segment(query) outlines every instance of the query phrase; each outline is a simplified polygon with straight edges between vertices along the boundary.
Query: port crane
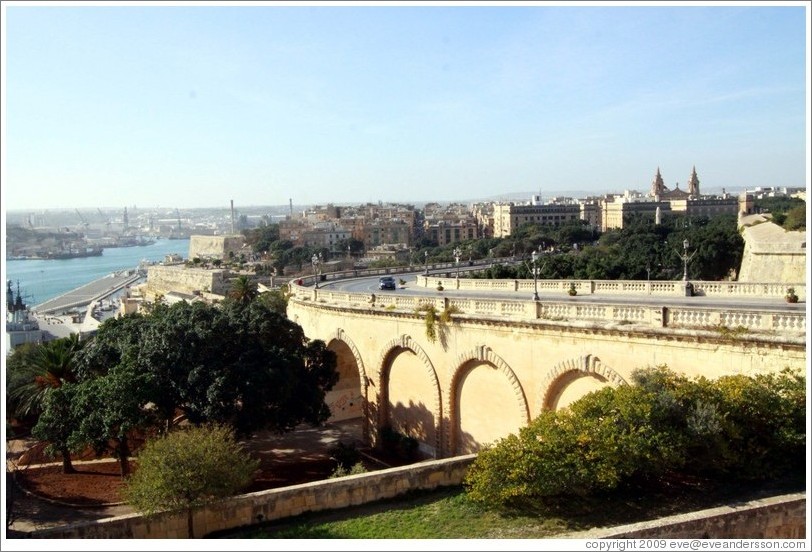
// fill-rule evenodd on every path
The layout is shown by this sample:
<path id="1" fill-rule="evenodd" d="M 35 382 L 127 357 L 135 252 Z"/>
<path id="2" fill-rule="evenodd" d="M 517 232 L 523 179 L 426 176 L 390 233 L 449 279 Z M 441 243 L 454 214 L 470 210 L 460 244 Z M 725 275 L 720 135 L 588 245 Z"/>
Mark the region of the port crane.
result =
<path id="1" fill-rule="evenodd" d="M 100 208 L 97 208 L 98 213 L 100 214 L 105 221 L 106 232 L 107 231 L 109 232 L 111 225 L 111 219 L 100 210 Z"/>
<path id="2" fill-rule="evenodd" d="M 89 226 L 89 224 L 82 214 L 80 212 L 77 208 L 75 210 L 80 219 L 82 223 L 82 228 L 86 230 Z"/>

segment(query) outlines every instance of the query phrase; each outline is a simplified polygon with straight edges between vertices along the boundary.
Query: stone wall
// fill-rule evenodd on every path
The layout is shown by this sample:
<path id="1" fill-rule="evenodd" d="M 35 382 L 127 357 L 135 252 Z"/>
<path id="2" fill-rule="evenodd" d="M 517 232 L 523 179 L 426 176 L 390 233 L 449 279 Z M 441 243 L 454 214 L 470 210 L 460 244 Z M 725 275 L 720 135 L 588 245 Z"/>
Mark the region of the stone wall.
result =
<path id="1" fill-rule="evenodd" d="M 800 282 L 806 282 L 806 231 L 789 232 L 768 220 L 751 226 L 746 226 L 741 233 L 745 241 L 745 245 L 741 267 L 738 277 L 739 282 L 783 282 L 791 285 Z"/>
<path id="2" fill-rule="evenodd" d="M 208 269 L 188 267 L 182 264 L 177 265 L 155 265 L 148 268 L 147 282 L 143 289 L 144 296 L 151 301 L 157 294 L 165 295 L 172 291 L 189 294 L 197 292 L 204 292 L 224 295 L 229 289 L 228 279 L 229 271 L 225 269 Z"/>
<path id="3" fill-rule="evenodd" d="M 377 429 L 386 425 L 407 428 L 410 435 L 418 439 L 423 450 L 433 450 L 439 458 L 475 451 L 497 437 L 514 433 L 546 409 L 559 408 L 595 389 L 629 383 L 635 369 L 662 365 L 690 377 L 717 378 L 724 375 L 770 373 L 787 368 L 806 370 L 805 313 L 767 313 L 695 308 L 660 308 L 576 303 L 545 304 L 546 314 L 535 311 L 543 307 L 532 301 L 508 301 L 496 298 L 460 299 L 439 297 L 420 299 L 412 296 L 377 294 L 373 304 L 369 295 L 308 289 L 309 297 L 296 285 L 296 293 L 288 305 L 288 317 L 302 327 L 307 338 L 324 340 L 331 349 L 345 351 L 345 362 L 354 362 L 365 407 L 364 431 L 374 445 Z M 435 321 L 436 338 L 427 335 L 425 315 L 416 311 L 417 302 L 431 302 L 439 313 L 446 304 L 460 308 L 447 325 Z M 728 334 L 713 329 L 718 324 L 731 328 L 742 326 L 761 328 L 760 333 Z"/>
<path id="4" fill-rule="evenodd" d="M 188 259 L 193 259 L 197 257 L 204 259 L 208 258 L 215 259 L 229 259 L 229 252 L 238 255 L 246 239 L 241 236 L 214 236 L 192 235 L 190 238 Z"/>
<path id="5" fill-rule="evenodd" d="M 450 459 L 425 462 L 415 465 L 237 496 L 194 511 L 193 516 L 194 537 L 203 537 L 213 533 L 285 518 L 305 513 L 353 506 L 393 497 L 415 489 L 429 489 L 460 484 L 476 455 L 467 455 Z M 676 515 L 649 521 L 608 528 L 599 528 L 559 536 L 568 539 L 632 539 L 636 538 L 663 539 L 804 539 L 806 534 L 806 498 L 804 493 L 795 493 Z M 134 514 L 29 532 L 24 537 L 46 539 L 91 538 L 186 538 L 188 534 L 188 517 L 184 513 L 160 513 L 150 517 Z"/>
<path id="6" fill-rule="evenodd" d="M 656 520 L 609 528 L 601 528 L 588 531 L 564 535 L 565 538 L 594 539 L 633 539 L 637 538 L 664 539 L 804 539 L 806 535 L 806 494 L 797 493 L 749 501 L 742 504 L 736 504 L 666 517 Z M 642 549 L 650 549 L 654 547 L 650 545 L 637 548 Z"/>
<path id="7" fill-rule="evenodd" d="M 393 497 L 411 490 L 436 488 L 444 486 L 460 485 L 476 455 L 469 455 L 443 460 L 429 461 L 407 466 L 242 495 L 195 510 L 193 514 L 194 537 L 202 537 L 211 533 L 298 515 L 302 513 L 347 507 Z M 133 514 L 32 532 L 26 536 L 33 538 L 184 538 L 188 536 L 186 512 L 178 513 L 163 513 L 148 517 L 138 514 Z"/>

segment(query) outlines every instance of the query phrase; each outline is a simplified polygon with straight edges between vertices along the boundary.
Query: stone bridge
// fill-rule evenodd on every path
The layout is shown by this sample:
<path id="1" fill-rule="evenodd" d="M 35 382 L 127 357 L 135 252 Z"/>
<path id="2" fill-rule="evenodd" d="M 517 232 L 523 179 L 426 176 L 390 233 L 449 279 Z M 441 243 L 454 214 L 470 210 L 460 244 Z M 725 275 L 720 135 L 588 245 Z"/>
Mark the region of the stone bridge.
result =
<path id="1" fill-rule="evenodd" d="M 737 308 L 731 305 L 657 306 L 635 302 L 633 295 L 623 304 L 548 302 L 484 296 L 447 297 L 442 293 L 423 295 L 353 293 L 308 287 L 301 284 L 292 284 L 287 316 L 302 326 L 309 339 L 322 339 L 337 355 L 340 381 L 327 398 L 335 420 L 362 418 L 365 440 L 376 442 L 380 428 L 388 425 L 418 439 L 422 453 L 439 458 L 474 452 L 491 442 L 516 431 L 544 410 L 561 408 L 595 389 L 628 384 L 634 369 L 662 365 L 692 377 L 776 372 L 786 367 L 806 370 L 805 312 L 780 308 Z M 651 285 L 640 281 L 627 292 L 633 294 Z M 433 286 L 436 277 L 417 279 L 417 285 Z M 579 289 L 595 289 L 597 284 L 578 282 Z M 456 279 L 457 290 L 465 287 L 465 281 Z M 616 282 L 609 287 L 622 294 Z M 450 320 L 443 322 L 442 313 L 450 314 Z"/>

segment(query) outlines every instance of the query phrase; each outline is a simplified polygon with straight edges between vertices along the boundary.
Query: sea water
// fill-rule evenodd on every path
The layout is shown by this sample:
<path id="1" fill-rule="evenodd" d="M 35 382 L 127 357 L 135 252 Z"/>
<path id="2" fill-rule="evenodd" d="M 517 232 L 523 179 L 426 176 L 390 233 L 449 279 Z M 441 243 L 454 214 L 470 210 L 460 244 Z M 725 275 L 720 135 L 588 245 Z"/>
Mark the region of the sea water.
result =
<path id="1" fill-rule="evenodd" d="M 5 278 L 12 281 L 12 288 L 16 294 L 18 281 L 25 304 L 32 307 L 116 271 L 137 268 L 141 261 L 163 261 L 166 255 L 175 253 L 184 258 L 188 257 L 189 239 L 176 240 L 162 239 L 151 245 L 113 248 L 105 248 L 101 256 L 96 256 L 57 260 L 4 260 Z"/>

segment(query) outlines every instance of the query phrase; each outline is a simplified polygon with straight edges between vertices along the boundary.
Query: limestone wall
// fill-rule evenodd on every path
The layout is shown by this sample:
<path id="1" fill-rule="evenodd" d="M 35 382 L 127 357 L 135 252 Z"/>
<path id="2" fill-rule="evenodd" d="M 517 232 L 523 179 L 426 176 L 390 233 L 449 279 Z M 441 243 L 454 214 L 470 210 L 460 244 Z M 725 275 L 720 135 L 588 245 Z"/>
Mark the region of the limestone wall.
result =
<path id="1" fill-rule="evenodd" d="M 425 462 L 413 465 L 241 495 L 195 510 L 193 516 L 194 537 L 202 537 L 211 533 L 293 516 L 306 512 L 340 508 L 362 504 L 396 496 L 411 490 L 435 488 L 460 484 L 475 456 L 470 455 L 445 460 Z M 28 537 L 61 539 L 70 538 L 184 538 L 188 536 L 186 512 L 178 513 L 162 513 L 149 517 L 133 514 L 32 532 Z"/>
<path id="2" fill-rule="evenodd" d="M 377 429 L 386 425 L 398 427 L 419 439 L 422 449 L 443 457 L 480 449 L 487 442 L 517 430 L 546 409 L 559 407 L 596 387 L 628 384 L 635 369 L 663 365 L 692 377 L 776 372 L 788 367 L 804 371 L 806 364 L 804 313 L 723 312 L 719 310 L 695 308 L 656 309 L 640 307 L 639 319 L 634 306 L 580 304 L 545 305 L 551 311 L 543 318 L 528 309 L 543 309 L 532 302 L 434 298 L 439 313 L 446 303 L 461 307 L 448 324 L 435 323 L 436 336 L 433 341 L 427 334 L 425 316 L 415 312 L 415 297 L 393 295 L 371 304 L 369 295 L 310 290 L 312 297 L 291 299 L 287 316 L 302 326 L 308 339 L 322 339 L 331 347 L 340 342 L 353 354 L 360 377 L 360 394 L 367 401 L 365 431 L 373 443 Z M 717 325 L 733 328 L 746 324 L 770 330 L 759 334 L 733 335 L 710 329 Z M 611 316 L 616 322 L 588 320 L 592 317 Z M 802 325 L 795 334 L 787 328 L 788 322 Z M 625 309 L 606 314 L 610 309 Z"/>
<path id="3" fill-rule="evenodd" d="M 739 282 L 782 282 L 790 284 L 806 281 L 806 231 L 788 232 L 772 222 L 763 222 L 745 227 L 742 233 L 745 243 L 742 263 L 738 277 Z"/>
<path id="4" fill-rule="evenodd" d="M 189 294 L 199 291 L 223 295 L 228 292 L 229 286 L 228 281 L 229 271 L 224 269 L 207 269 L 188 267 L 180 263 L 179 265 L 155 265 L 148 268 L 147 284 L 144 288 L 144 295 L 151 299 L 158 294 L 165 295 L 172 291 Z"/>
<path id="5" fill-rule="evenodd" d="M 193 259 L 197 257 L 202 258 L 206 258 L 229 259 L 229 253 L 239 254 L 245 240 L 243 236 L 216 236 L 192 235 L 190 238 L 188 259 Z"/>
<path id="6" fill-rule="evenodd" d="M 780 539 L 806 539 L 806 498 L 804 494 L 798 493 L 756 500 L 741 504 L 736 504 L 666 517 L 656 520 L 609 528 L 603 528 L 565 535 L 564 538 L 599 539 Z M 652 542 L 636 549 L 654 549 L 658 543 Z"/>

